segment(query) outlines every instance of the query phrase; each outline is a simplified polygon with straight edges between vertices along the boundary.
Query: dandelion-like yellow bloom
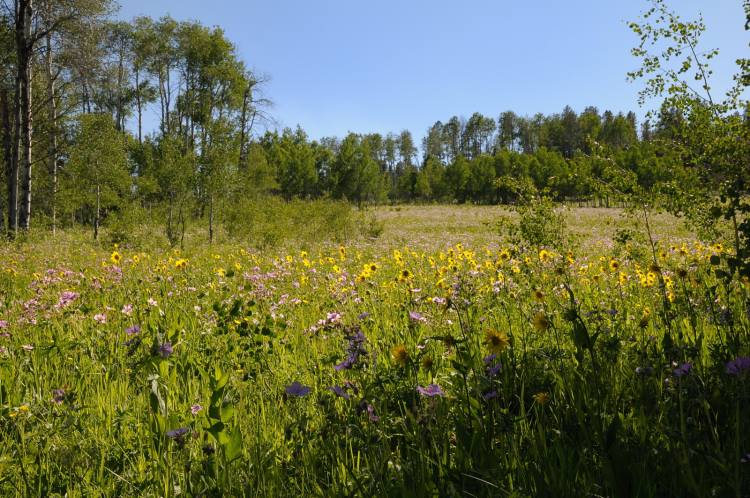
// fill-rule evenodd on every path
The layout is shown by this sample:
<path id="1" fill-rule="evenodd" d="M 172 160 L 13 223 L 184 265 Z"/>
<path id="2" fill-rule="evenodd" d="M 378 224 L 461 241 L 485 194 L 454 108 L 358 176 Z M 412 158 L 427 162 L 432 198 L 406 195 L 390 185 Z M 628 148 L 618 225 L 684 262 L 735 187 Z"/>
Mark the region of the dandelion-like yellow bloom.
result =
<path id="1" fill-rule="evenodd" d="M 538 332 L 543 332 L 549 329 L 550 323 L 546 315 L 543 311 L 538 311 L 534 316 L 532 322 L 534 327 Z"/>
<path id="2" fill-rule="evenodd" d="M 619 262 L 613 258 L 614 259 L 610 259 L 609 263 L 609 267 L 612 272 L 616 272 L 619 270 L 620 266 Z"/>
<path id="3" fill-rule="evenodd" d="M 402 344 L 394 347 L 391 351 L 392 356 L 397 365 L 404 367 L 406 366 L 409 360 L 409 354 L 405 346 Z"/>
<path id="4" fill-rule="evenodd" d="M 540 392 L 533 395 L 533 398 L 536 403 L 540 405 L 544 405 L 548 403 L 550 398 L 549 393 L 545 392 Z"/>
<path id="5" fill-rule="evenodd" d="M 490 352 L 498 354 L 505 350 L 510 344 L 510 339 L 506 333 L 492 329 L 485 330 L 485 337 L 484 342 L 487 346 Z"/>
<path id="6" fill-rule="evenodd" d="M 175 268 L 179 270 L 183 270 L 186 269 L 187 265 L 187 260 L 185 259 L 177 259 L 174 264 Z"/>
<path id="7" fill-rule="evenodd" d="M 113 251 L 110 258 L 113 264 L 119 264 L 122 259 L 122 257 L 120 253 L 116 251 Z"/>

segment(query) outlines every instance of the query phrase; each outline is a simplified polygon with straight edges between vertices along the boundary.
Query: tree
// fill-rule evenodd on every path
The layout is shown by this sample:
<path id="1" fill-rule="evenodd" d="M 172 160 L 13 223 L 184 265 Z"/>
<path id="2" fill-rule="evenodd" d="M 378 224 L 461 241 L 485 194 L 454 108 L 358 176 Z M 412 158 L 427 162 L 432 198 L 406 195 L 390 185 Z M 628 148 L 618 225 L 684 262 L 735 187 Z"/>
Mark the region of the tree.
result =
<path id="1" fill-rule="evenodd" d="M 128 192 L 131 183 L 127 165 L 127 157 L 124 137 L 116 128 L 111 116 L 104 114 L 86 114 L 79 118 L 75 144 L 71 150 L 70 157 L 66 170 L 67 186 L 80 206 L 92 213 L 93 233 L 94 239 L 98 238 L 102 215 L 102 211 L 117 207 Z M 107 151 L 105 155 L 102 151 Z"/>
<path id="2" fill-rule="evenodd" d="M 664 117 L 669 117 L 670 132 L 675 139 L 669 143 L 680 156 L 682 162 L 697 170 L 702 180 L 700 189 L 684 193 L 682 197 L 690 200 L 676 206 L 676 210 L 686 212 L 698 218 L 701 212 L 710 212 L 714 221 L 724 217 L 733 226 L 735 255 L 728 260 L 729 276 L 737 271 L 746 276 L 750 276 L 750 203 L 750 126 L 746 117 L 750 104 L 742 95 L 749 81 L 745 78 L 750 62 L 740 58 L 734 86 L 718 101 L 710 84 L 712 72 L 710 62 L 718 53 L 717 49 L 701 50 L 700 38 L 705 29 L 703 18 L 685 21 L 668 7 L 664 0 L 651 0 L 651 8 L 629 25 L 640 41 L 630 52 L 640 60 L 640 67 L 627 74 L 630 80 L 644 80 L 644 88 L 638 93 L 641 105 L 653 99 L 663 99 L 660 108 Z M 750 17 L 750 5 L 745 1 L 746 12 Z"/>

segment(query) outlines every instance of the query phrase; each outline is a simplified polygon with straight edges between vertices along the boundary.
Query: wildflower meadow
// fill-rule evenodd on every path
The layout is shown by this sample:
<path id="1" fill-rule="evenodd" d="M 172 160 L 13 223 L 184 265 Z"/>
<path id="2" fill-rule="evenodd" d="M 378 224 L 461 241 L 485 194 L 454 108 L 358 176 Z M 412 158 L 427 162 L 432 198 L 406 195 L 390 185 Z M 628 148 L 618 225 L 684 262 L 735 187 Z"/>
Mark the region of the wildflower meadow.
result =
<path id="1" fill-rule="evenodd" d="M 23 242 L 0 247 L 0 496 L 747 496 L 750 491 L 750 348 L 750 281 L 725 278 L 731 248 L 674 229 L 680 222 L 666 217 L 651 241 L 616 241 L 616 226 L 599 226 L 566 249 L 515 244 L 481 225 L 459 226 L 449 233 L 433 234 L 416 214 L 429 209 L 382 210 L 385 232 L 381 238 L 356 237 L 344 242 L 328 240 L 264 249 L 237 243 L 189 244 L 183 249 L 96 244 L 72 232 L 39 244 L 34 252 Z M 597 219 L 590 214 L 576 226 L 584 231 Z M 436 227 L 448 208 L 434 208 Z M 573 210 L 571 220 L 586 214 Z"/>

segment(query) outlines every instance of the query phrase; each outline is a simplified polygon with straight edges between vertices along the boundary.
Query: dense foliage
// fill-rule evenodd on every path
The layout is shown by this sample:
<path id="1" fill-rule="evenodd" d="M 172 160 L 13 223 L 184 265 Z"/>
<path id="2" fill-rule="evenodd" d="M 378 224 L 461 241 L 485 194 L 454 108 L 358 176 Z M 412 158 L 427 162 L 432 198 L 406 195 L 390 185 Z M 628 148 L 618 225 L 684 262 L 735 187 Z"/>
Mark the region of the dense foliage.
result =
<path id="1" fill-rule="evenodd" d="M 643 93 L 650 98 L 669 95 L 639 127 L 634 112 L 616 113 L 589 107 L 578 112 L 567 106 L 559 114 L 523 116 L 507 111 L 495 117 L 474 113 L 467 119 L 455 116 L 427 128 L 420 148 L 410 132 L 359 134 L 310 140 L 302 129 L 265 132 L 269 102 L 262 94 L 265 78 L 249 70 L 220 28 L 207 28 L 198 22 L 140 17 L 128 22 L 112 21 L 113 4 L 106 0 L 20 0 L 0 11 L 0 41 L 3 57 L 0 73 L 0 131 L 5 169 L 2 205 L 9 234 L 30 228 L 32 217 L 55 230 L 59 225 L 112 223 L 133 206 L 161 209 L 165 235 L 176 244 L 186 220 L 208 224 L 210 239 L 226 214 L 223 207 L 262 194 L 276 194 L 288 200 L 330 197 L 358 203 L 401 202 L 517 203 L 535 190 L 556 200 L 601 205 L 632 200 L 633 195 L 667 194 L 672 201 L 700 194 L 705 201 L 683 203 L 683 208 L 706 204 L 705 198 L 721 190 L 716 181 L 705 182 L 707 175 L 721 183 L 726 176 L 715 168 L 726 163 L 744 172 L 746 160 L 747 111 L 739 89 L 723 104 L 693 94 L 681 78 L 696 64 L 708 90 L 708 62 L 715 52 L 688 57 L 681 68 L 670 72 L 658 65 L 659 55 L 648 52 L 648 41 L 674 40 L 678 45 L 660 54 L 665 64 L 699 42 L 702 23 L 667 23 L 664 31 L 646 29 L 648 18 L 632 26 L 643 42 L 633 53 L 645 60 L 643 68 L 630 74 L 634 79 L 656 74 Z M 100 209 L 91 208 L 91 181 L 79 181 L 80 158 L 114 141 L 124 143 L 130 187 L 110 189 Z M 159 125 L 149 133 L 143 131 L 144 113 L 157 113 Z M 731 217 L 745 209 L 738 206 L 724 213 Z M 687 38 L 665 36 L 683 29 Z M 747 189 L 733 180 L 740 197 Z M 84 122 L 102 123 L 86 131 Z M 668 10 L 656 1 L 664 17 Z M 714 144 L 705 137 L 721 137 Z M 113 127 L 122 137 L 111 137 Z M 118 167 L 106 174 L 120 175 Z"/>

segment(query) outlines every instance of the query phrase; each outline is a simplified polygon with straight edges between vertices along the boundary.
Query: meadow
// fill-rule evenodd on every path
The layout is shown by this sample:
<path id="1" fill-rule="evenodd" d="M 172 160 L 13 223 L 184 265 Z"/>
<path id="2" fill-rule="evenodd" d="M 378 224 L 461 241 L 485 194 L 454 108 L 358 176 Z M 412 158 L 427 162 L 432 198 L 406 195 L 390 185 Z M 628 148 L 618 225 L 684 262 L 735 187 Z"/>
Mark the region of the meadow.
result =
<path id="1" fill-rule="evenodd" d="M 725 240 L 702 240 L 678 219 L 665 214 L 642 216 L 615 209 L 557 209 L 565 223 L 565 237 L 550 245 L 534 245 L 515 229 L 523 216 L 500 207 L 448 206 L 377 207 L 354 221 L 368 229 L 329 231 L 322 223 L 311 233 L 263 239 L 220 233 L 212 246 L 200 230 L 189 231 L 181 249 L 169 247 L 163 235 L 143 236 L 136 241 L 92 242 L 90 233 L 72 230 L 27 241 L 0 243 L 0 496 L 593 496 L 697 496 L 738 497 L 750 495 L 750 282 L 731 278 L 725 268 L 732 250 Z"/>

